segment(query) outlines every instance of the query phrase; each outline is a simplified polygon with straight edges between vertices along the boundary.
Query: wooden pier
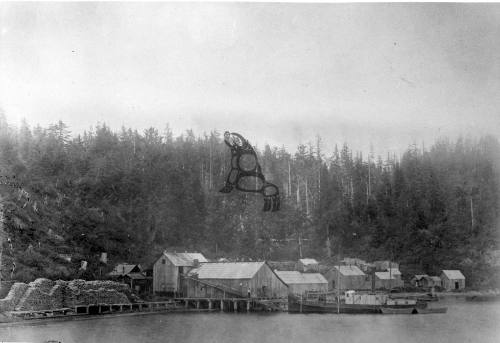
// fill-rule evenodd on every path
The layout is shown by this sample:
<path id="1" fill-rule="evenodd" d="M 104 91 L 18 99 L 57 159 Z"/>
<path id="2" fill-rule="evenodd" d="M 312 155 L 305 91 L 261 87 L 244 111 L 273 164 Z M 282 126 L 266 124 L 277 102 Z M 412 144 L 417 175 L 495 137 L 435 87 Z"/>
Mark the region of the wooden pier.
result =
<path id="1" fill-rule="evenodd" d="M 198 312 L 215 311 L 236 312 L 271 311 L 282 311 L 286 309 L 286 299 L 250 298 L 173 298 L 166 301 L 130 303 L 108 304 L 104 303 L 80 305 L 70 308 L 64 308 L 45 310 L 11 311 L 10 314 L 13 318 L 22 319 L 36 319 L 96 315 L 128 313 L 169 312 Z"/>

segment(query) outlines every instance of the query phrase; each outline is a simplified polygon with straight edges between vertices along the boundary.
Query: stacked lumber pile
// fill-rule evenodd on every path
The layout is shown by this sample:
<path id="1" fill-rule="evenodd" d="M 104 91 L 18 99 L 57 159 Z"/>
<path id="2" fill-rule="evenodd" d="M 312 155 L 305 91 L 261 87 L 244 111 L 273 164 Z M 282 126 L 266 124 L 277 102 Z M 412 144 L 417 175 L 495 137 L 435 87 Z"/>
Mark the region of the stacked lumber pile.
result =
<path id="1" fill-rule="evenodd" d="M 14 310 L 16 306 L 25 293 L 29 286 L 24 283 L 16 282 L 11 286 L 10 290 L 5 298 L 0 299 L 0 312 L 9 311 Z"/>
<path id="2" fill-rule="evenodd" d="M 29 284 L 25 293 L 16 306 L 16 310 L 42 310 L 62 308 L 63 298 L 62 286 L 51 280 L 42 278 L 39 278 Z"/>
<path id="3" fill-rule="evenodd" d="M 66 292 L 65 303 L 64 303 L 66 307 L 72 307 L 76 305 L 81 305 L 103 303 L 111 304 L 116 303 L 130 303 L 129 299 L 127 296 L 130 292 L 128 285 L 111 281 L 91 281 L 87 282 L 83 280 L 73 280 L 68 283 Z"/>
<path id="4" fill-rule="evenodd" d="M 11 288 L 6 298 L 0 300 L 0 311 L 9 311 L 16 310 L 20 311 L 56 309 L 66 307 L 73 307 L 77 305 L 85 305 L 102 303 L 111 304 L 117 303 L 126 304 L 130 303 L 131 293 L 128 285 L 110 281 L 89 281 L 81 280 L 63 281 L 61 280 L 55 281 L 40 278 L 28 284 L 20 283 L 15 283 Z"/>

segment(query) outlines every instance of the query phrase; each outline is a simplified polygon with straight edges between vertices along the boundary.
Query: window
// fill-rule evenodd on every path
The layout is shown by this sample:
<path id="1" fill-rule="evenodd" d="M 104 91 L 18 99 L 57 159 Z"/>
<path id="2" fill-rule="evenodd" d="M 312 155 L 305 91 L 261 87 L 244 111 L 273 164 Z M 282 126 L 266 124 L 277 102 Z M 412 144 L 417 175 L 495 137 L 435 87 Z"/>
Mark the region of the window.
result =
<path id="1" fill-rule="evenodd" d="M 166 260 L 164 259 L 162 259 L 162 264 L 165 264 L 166 262 Z"/>

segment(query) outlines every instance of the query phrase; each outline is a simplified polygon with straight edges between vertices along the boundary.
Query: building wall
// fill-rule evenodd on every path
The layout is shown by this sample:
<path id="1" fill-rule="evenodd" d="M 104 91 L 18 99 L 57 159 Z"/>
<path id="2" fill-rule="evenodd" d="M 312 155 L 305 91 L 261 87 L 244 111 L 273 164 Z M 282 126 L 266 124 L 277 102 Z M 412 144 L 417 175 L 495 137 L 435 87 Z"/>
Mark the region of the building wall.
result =
<path id="1" fill-rule="evenodd" d="M 399 278 L 390 280 L 388 279 L 382 279 L 376 278 L 375 283 L 375 289 L 389 289 L 393 288 L 402 287 L 404 286 L 404 281 L 400 279 Z"/>
<path id="2" fill-rule="evenodd" d="M 322 283 L 324 284 L 316 283 L 304 284 L 300 283 L 302 284 L 288 284 L 288 289 L 289 293 L 294 294 L 301 294 L 307 291 L 320 291 L 324 292 L 328 291 L 328 284 L 326 283 Z"/>
<path id="3" fill-rule="evenodd" d="M 179 291 L 179 273 L 178 268 L 163 254 L 155 263 L 153 267 L 153 292 L 175 292 Z M 162 261 L 166 261 L 163 265 Z"/>
<path id="4" fill-rule="evenodd" d="M 465 287 L 465 279 L 450 279 L 443 273 L 441 276 L 442 283 L 442 287 L 447 290 L 453 290 L 457 289 L 455 286 L 455 282 L 458 282 L 458 289 L 464 289 Z"/>
<path id="5" fill-rule="evenodd" d="M 186 296 L 196 298 L 213 298 L 234 297 L 233 293 L 227 293 L 223 290 L 209 286 L 211 285 L 227 287 L 227 289 L 237 291 L 242 296 L 246 296 L 250 282 L 250 279 L 199 279 L 199 282 L 192 279 L 186 279 L 184 285 L 185 283 Z"/>
<path id="6" fill-rule="evenodd" d="M 319 272 L 319 264 L 313 264 L 305 265 L 299 260 L 295 269 L 301 272 L 306 272 L 310 271 Z"/>
<path id="7" fill-rule="evenodd" d="M 337 280 L 338 269 L 333 268 L 326 273 L 325 277 L 328 282 L 328 289 L 333 290 L 337 289 L 337 281 L 339 281 L 341 290 L 362 290 L 371 289 L 371 278 L 367 275 L 346 275 L 340 274 L 339 280 Z"/>
<path id="8" fill-rule="evenodd" d="M 270 268 L 265 263 L 254 276 L 252 279 L 198 279 L 201 281 L 214 285 L 221 285 L 240 292 L 242 296 L 246 296 L 250 287 L 251 297 L 262 297 L 283 298 L 288 296 L 288 286 L 282 282 Z M 223 290 L 216 289 L 212 287 L 205 285 L 201 282 L 197 282 L 188 278 L 185 283 L 186 293 L 187 297 L 208 297 L 221 298 L 225 295 Z"/>

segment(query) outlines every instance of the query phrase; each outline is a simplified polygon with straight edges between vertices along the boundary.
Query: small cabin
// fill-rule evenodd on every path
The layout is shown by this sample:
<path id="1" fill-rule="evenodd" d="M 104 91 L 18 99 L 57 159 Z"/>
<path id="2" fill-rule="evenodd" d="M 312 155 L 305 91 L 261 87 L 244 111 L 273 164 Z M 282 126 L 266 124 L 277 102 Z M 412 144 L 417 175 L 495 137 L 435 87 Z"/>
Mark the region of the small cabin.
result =
<path id="1" fill-rule="evenodd" d="M 342 265 L 340 266 L 336 266 L 331 269 L 324 275 L 328 282 L 328 288 L 332 290 L 338 288 L 342 290 L 355 290 L 370 289 L 371 285 L 370 276 L 366 274 L 362 271 L 357 266 L 351 265 L 346 266 Z"/>
<path id="2" fill-rule="evenodd" d="M 375 272 L 375 289 L 385 289 L 389 290 L 395 288 L 401 288 L 404 286 L 404 282 L 401 278 L 400 274 L 393 274 L 392 272 L 386 271 L 384 272 Z"/>
<path id="3" fill-rule="evenodd" d="M 201 253 L 192 253 L 184 252 L 186 253 L 167 252 L 165 251 L 156 261 L 153 266 L 153 293 L 182 293 L 181 282 L 181 277 L 190 270 L 202 263 L 209 262 Z"/>
<path id="4" fill-rule="evenodd" d="M 299 259 L 297 263 L 297 266 L 296 270 L 300 272 L 319 272 L 319 264 L 315 259 L 309 258 L 305 258 L 303 259 Z"/>
<path id="5" fill-rule="evenodd" d="M 441 276 L 442 286 L 444 289 L 449 291 L 452 290 L 457 290 L 464 289 L 465 287 L 465 277 L 461 272 L 460 270 L 442 270 Z"/>
<path id="6" fill-rule="evenodd" d="M 303 273 L 296 271 L 279 271 L 275 270 L 275 272 L 278 276 L 288 287 L 289 293 L 294 294 L 301 294 L 307 291 L 317 291 L 324 292 L 328 291 L 328 281 L 319 273 Z"/>
<path id="7" fill-rule="evenodd" d="M 423 288 L 426 287 L 427 279 L 429 276 L 426 274 L 418 274 L 413 276 L 410 282 L 412 286 L 419 288 Z"/>
<path id="8" fill-rule="evenodd" d="M 132 264 L 120 263 L 122 264 L 117 264 L 111 272 L 107 274 L 108 277 L 116 281 L 128 284 L 132 290 L 138 293 L 150 292 L 151 283 L 151 279 L 146 276 L 139 264 Z"/>
<path id="9" fill-rule="evenodd" d="M 184 281 L 184 285 L 187 297 L 221 298 L 226 297 L 249 297 L 282 298 L 287 297 L 288 293 L 288 287 L 265 262 L 217 262 L 213 263 L 204 263 L 190 270 Z"/>

